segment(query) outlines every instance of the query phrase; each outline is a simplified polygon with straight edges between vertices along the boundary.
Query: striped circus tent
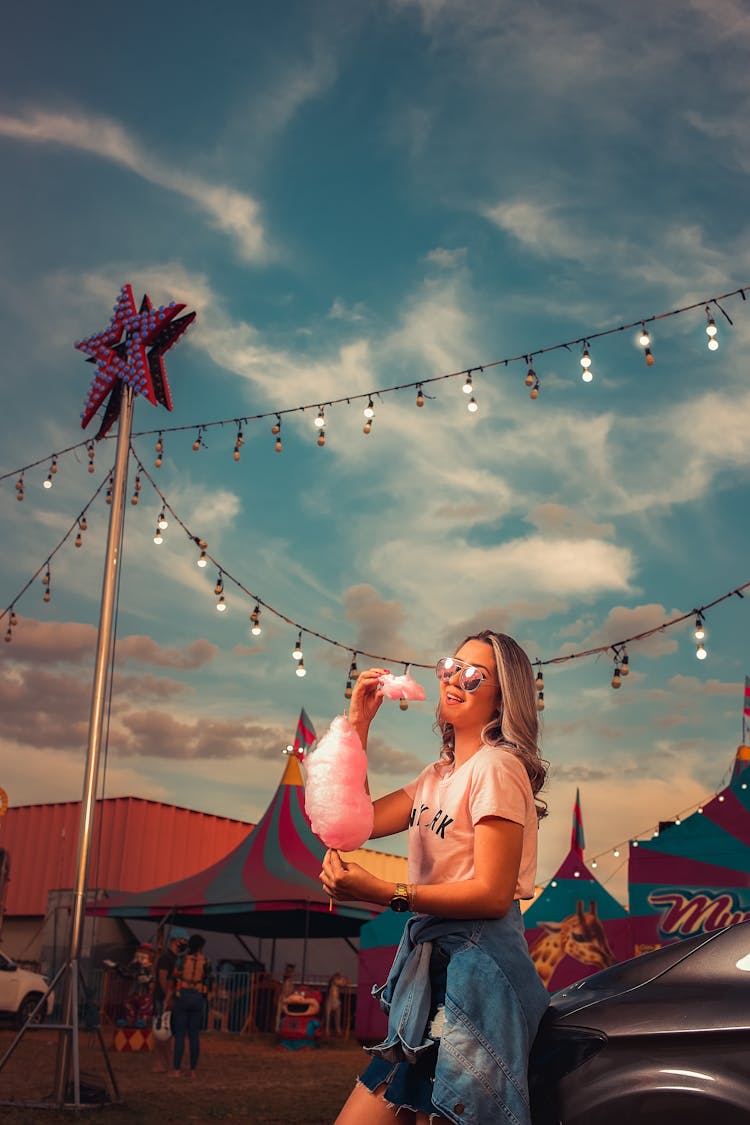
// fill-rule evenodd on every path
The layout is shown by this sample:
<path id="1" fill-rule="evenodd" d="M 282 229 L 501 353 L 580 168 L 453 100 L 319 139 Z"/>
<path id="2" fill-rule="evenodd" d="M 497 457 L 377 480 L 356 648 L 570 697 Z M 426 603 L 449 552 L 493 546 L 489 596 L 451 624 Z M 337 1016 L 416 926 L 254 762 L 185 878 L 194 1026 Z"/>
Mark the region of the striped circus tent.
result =
<path id="1" fill-rule="evenodd" d="M 576 791 L 570 848 L 566 857 L 546 886 L 525 912 L 523 917 L 529 950 L 541 979 L 551 993 L 633 955 L 628 912 L 603 886 L 584 862 L 584 833 L 579 790 Z"/>
<path id="2" fill-rule="evenodd" d="M 128 920 L 163 920 L 201 930 L 271 938 L 352 937 L 358 935 L 361 925 L 375 916 L 378 909 L 363 903 L 332 903 L 323 891 L 318 878 L 325 849 L 311 829 L 304 810 L 304 786 L 298 756 L 290 754 L 279 787 L 258 825 L 224 858 L 189 878 L 144 892 L 103 897 L 88 912 Z"/>
<path id="3" fill-rule="evenodd" d="M 750 748 L 744 744 L 737 749 L 729 784 L 690 816 L 681 821 L 663 822 L 654 838 L 631 845 L 629 864 L 629 897 L 636 953 L 750 919 Z"/>

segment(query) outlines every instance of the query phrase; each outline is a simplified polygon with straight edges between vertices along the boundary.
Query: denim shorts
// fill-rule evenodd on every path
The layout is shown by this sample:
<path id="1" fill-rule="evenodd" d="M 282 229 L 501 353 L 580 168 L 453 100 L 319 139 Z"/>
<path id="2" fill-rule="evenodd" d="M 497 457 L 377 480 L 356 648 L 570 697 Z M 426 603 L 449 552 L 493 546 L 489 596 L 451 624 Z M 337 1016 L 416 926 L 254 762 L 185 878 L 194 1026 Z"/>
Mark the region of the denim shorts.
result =
<path id="1" fill-rule="evenodd" d="M 430 1114 L 438 1112 L 432 1101 L 432 1094 L 439 1047 L 439 1037 L 433 1037 L 433 1045 L 421 1052 L 417 1062 L 413 1064 L 406 1062 L 393 1063 L 376 1057 L 372 1060 L 358 1080 L 362 1084 L 372 1092 L 382 1089 L 383 1099 L 395 1108 L 405 1108 Z M 446 991 L 448 954 L 435 942 L 431 954 L 429 971 L 431 994 L 431 1001 L 425 1038 L 431 1038 L 428 1030 L 439 1009 L 444 1006 Z"/>

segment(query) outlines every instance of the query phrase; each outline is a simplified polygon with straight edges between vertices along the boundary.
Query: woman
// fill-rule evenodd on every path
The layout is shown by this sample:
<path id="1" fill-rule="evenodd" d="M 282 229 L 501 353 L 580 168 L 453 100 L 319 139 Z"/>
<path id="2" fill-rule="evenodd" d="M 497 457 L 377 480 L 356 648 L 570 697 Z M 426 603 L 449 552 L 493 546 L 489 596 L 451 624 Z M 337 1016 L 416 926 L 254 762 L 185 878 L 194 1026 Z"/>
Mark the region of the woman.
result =
<path id="1" fill-rule="evenodd" d="M 211 964 L 202 952 L 206 940 L 201 935 L 195 933 L 189 938 L 186 951 L 177 960 L 173 975 L 174 995 L 171 1024 L 174 1040 L 173 1067 L 171 1077 L 180 1078 L 186 1036 L 189 1044 L 190 1078 L 195 1078 L 200 1052 L 200 1032 L 203 1025 L 205 1000 L 212 986 L 212 973 Z"/>
<path id="2" fill-rule="evenodd" d="M 494 1120 L 528 1124 L 527 1056 L 548 998 L 528 954 L 517 900 L 534 895 L 538 819 L 547 812 L 543 803 L 534 802 L 547 774 L 537 746 L 538 729 L 534 677 L 528 657 L 512 638 L 488 630 L 467 638 L 454 654 L 436 665 L 441 690 L 436 725 L 442 737 L 441 761 L 427 766 L 413 783 L 374 802 L 374 838 L 409 829 L 409 885 L 391 884 L 327 851 L 320 880 L 332 898 L 361 900 L 412 911 L 387 982 L 378 993 L 389 1018 L 388 1032 L 339 1115 L 336 1125 L 392 1125 L 395 1111 L 400 1123 L 452 1122 L 485 1125 Z M 370 725 L 383 700 L 379 684 L 386 670 L 372 667 L 358 675 L 348 716 L 366 749 Z"/>

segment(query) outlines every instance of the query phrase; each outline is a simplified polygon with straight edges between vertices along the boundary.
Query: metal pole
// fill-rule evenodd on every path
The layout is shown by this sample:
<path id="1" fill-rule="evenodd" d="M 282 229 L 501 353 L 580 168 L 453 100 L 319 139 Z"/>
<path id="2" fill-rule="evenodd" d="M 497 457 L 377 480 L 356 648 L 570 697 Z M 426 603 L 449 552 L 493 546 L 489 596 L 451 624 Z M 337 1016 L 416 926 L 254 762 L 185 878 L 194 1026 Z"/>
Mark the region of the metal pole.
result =
<path id="1" fill-rule="evenodd" d="M 73 1010 L 73 1002 L 77 995 L 77 978 L 85 914 L 89 859 L 95 809 L 100 751 L 105 717 L 108 675 L 112 649 L 114 616 L 118 571 L 120 567 L 134 394 L 133 388 L 123 385 L 102 590 L 99 628 L 90 713 L 88 747 L 80 815 L 75 881 L 73 892 L 67 977 L 63 1007 L 62 1024 L 71 1028 L 60 1032 L 54 1095 L 58 1105 L 64 1104 L 70 1071 L 70 1048 L 73 1037 L 77 1036 L 78 1012 Z M 74 1080 L 77 1092 L 80 1075 L 76 1073 Z M 74 1053 L 77 1070 L 78 1055 L 76 1043 Z"/>

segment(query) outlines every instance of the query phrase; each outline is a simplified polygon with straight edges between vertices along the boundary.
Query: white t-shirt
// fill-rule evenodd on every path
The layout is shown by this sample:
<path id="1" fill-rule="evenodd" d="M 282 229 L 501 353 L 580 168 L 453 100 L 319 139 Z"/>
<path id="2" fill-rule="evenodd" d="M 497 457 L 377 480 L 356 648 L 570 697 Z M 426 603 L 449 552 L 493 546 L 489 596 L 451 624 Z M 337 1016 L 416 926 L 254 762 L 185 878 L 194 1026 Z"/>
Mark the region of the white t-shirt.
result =
<path id="1" fill-rule="evenodd" d="M 514 898 L 533 898 L 536 875 L 538 819 L 528 774 L 521 761 L 511 752 L 502 748 L 483 746 L 470 758 L 444 778 L 432 764 L 426 767 L 415 781 L 403 787 L 413 802 L 408 832 L 408 880 L 416 884 L 429 884 L 470 879 L 474 873 L 474 828 L 481 819 L 489 816 L 503 818 L 522 825 L 524 829 L 521 861 Z"/>

